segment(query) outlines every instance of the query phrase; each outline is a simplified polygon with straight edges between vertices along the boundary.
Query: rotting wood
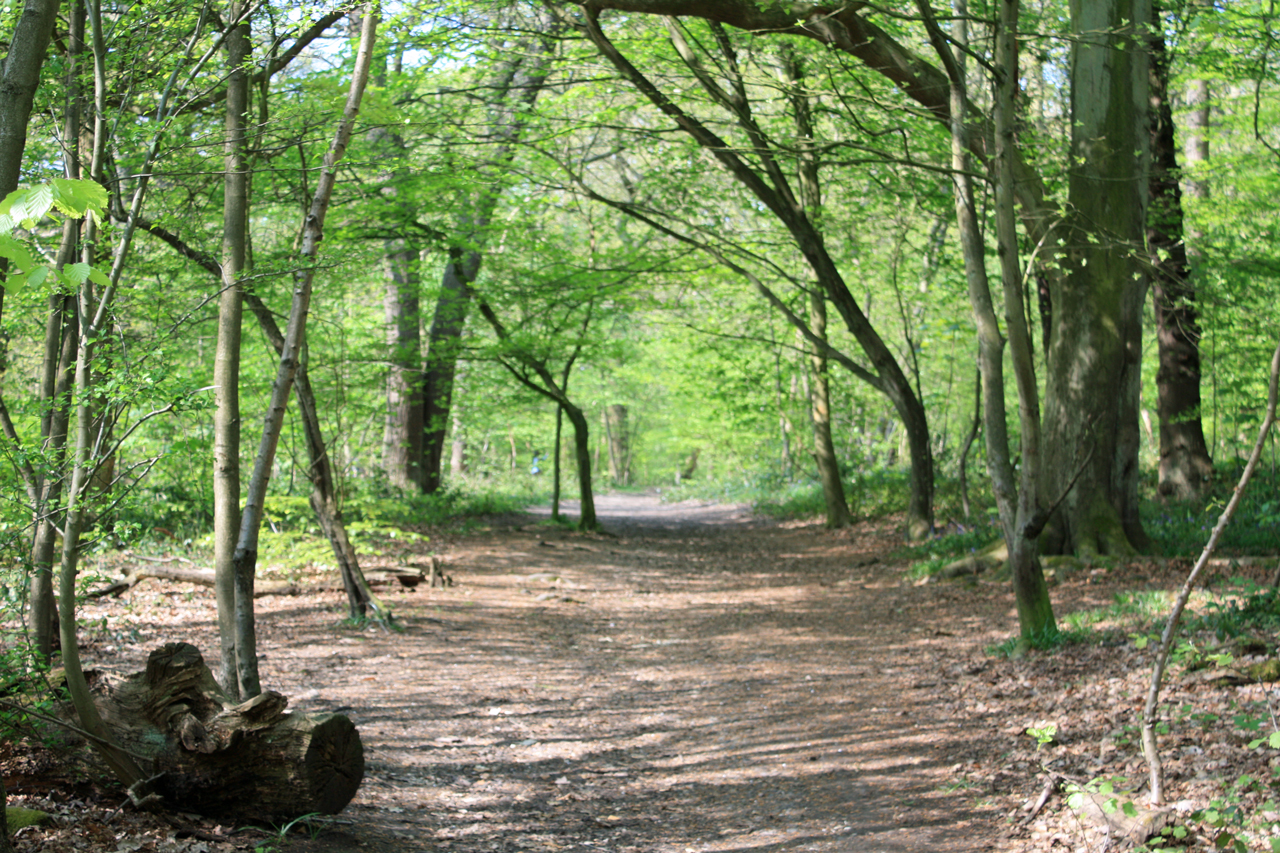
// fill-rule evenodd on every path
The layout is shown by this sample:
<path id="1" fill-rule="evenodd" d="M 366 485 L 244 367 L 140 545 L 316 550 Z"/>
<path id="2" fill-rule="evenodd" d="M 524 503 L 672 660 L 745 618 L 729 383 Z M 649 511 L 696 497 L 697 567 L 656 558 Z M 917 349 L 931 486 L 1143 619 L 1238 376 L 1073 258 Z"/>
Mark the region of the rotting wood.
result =
<path id="1" fill-rule="evenodd" d="M 128 752 L 148 755 L 155 771 L 145 793 L 157 795 L 167 807 L 212 816 L 233 816 L 238 820 L 287 821 L 309 814 L 337 814 L 352 800 L 363 778 L 364 762 L 361 738 L 350 718 L 340 714 L 302 714 L 285 711 L 289 699 L 270 690 L 237 705 L 218 685 L 198 650 L 188 643 L 169 643 L 151 653 L 145 670 L 124 677 L 98 673 L 91 685 L 95 702 L 108 728 Z"/>

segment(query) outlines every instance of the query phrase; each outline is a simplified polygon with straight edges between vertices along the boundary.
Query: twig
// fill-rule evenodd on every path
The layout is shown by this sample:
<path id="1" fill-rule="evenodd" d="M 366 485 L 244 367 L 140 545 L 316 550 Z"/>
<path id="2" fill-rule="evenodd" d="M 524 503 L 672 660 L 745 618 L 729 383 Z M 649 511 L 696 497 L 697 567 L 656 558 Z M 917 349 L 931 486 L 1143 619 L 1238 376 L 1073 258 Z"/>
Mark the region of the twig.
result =
<path id="1" fill-rule="evenodd" d="M 1047 803 L 1058 783 L 1058 776 L 1049 770 L 1044 785 L 1038 798 L 1029 813 L 1020 823 L 1023 826 L 1028 825 L 1039 813 Z"/>
<path id="2" fill-rule="evenodd" d="M 1162 804 L 1162 768 L 1156 743 L 1155 722 L 1162 680 L 1182 613 L 1188 601 L 1198 575 L 1208 563 L 1222 534 L 1234 513 L 1261 458 L 1267 437 L 1276 417 L 1278 386 L 1280 382 L 1280 343 L 1278 343 L 1271 360 L 1268 398 L 1265 417 L 1259 431 L 1259 435 L 1239 482 L 1211 533 L 1202 553 L 1183 584 L 1167 621 L 1155 659 L 1142 720 L 1142 750 L 1149 767 L 1150 783 L 1150 802 L 1154 807 Z"/>

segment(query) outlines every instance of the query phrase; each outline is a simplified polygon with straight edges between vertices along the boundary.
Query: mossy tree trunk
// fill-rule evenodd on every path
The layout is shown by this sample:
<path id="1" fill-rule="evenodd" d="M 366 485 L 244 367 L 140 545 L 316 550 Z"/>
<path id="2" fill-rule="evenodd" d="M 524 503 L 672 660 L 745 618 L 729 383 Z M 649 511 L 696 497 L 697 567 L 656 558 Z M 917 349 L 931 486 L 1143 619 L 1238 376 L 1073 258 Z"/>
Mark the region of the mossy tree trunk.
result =
<path id="1" fill-rule="evenodd" d="M 1071 208 L 1063 257 L 1064 275 L 1049 278 L 1054 309 L 1046 380 L 1044 493 L 1065 496 L 1050 525 L 1042 548 L 1048 553 L 1131 554 L 1149 544 L 1138 515 L 1142 309 L 1149 278 L 1145 256 L 1149 137 L 1144 120 L 1148 113 L 1149 61 L 1145 33 L 1151 18 L 1151 0 L 1072 0 L 1072 31 L 1078 34 L 1072 52 L 1072 163 L 1068 186 Z"/>

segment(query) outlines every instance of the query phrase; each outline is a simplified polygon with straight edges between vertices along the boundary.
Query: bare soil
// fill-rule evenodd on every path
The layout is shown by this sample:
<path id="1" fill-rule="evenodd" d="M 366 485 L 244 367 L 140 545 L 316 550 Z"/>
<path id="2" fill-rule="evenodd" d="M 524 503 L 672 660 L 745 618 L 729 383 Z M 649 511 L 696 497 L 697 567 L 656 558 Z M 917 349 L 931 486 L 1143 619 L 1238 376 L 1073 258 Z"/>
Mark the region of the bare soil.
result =
<path id="1" fill-rule="evenodd" d="M 330 588 L 257 600 L 262 679 L 302 711 L 342 711 L 357 723 L 365 746 L 367 777 L 353 804 L 337 818 L 308 822 L 287 835 L 207 819 L 137 814 L 110 785 L 76 780 L 18 748 L 4 766 L 12 803 L 47 808 L 59 816 L 54 826 L 20 832 L 19 853 L 75 850 L 209 853 L 256 848 L 310 853 L 432 851 L 635 851 L 641 853 L 732 851 L 956 851 L 1102 848 L 1108 840 L 1066 807 L 1045 768 L 1082 780 L 1114 772 L 1141 781 L 1136 749 L 1122 736 L 1142 698 L 1145 658 L 1134 648 L 1074 647 L 1019 662 L 992 658 L 984 649 L 1012 635 L 1017 621 L 1006 585 L 990 582 L 914 585 L 890 555 L 901 544 L 892 519 L 832 533 L 814 522 L 777 524 L 754 519 L 744 507 L 662 503 L 647 495 L 608 495 L 596 504 L 607 534 L 575 534 L 532 515 L 500 519 L 478 532 L 436 531 L 427 547 L 443 555 L 453 586 L 387 591 L 403 631 L 343 628 L 344 596 Z M 92 666 L 132 672 L 164 641 L 190 641 L 212 658 L 217 649 L 212 592 L 201 587 L 148 580 L 123 597 L 87 604 L 84 652 Z M 1238 742 L 1207 745 L 1202 727 L 1170 734 L 1173 794 L 1208 801 L 1216 771 L 1253 761 Z M 1108 602 L 1116 588 L 1169 586 L 1179 568 L 1138 565 L 1077 578 L 1054 590 L 1059 613 Z M 1055 720 L 1061 745 L 1040 751 L 1025 729 Z M 1030 807 L 1046 789 L 1052 794 L 1042 811 Z"/>

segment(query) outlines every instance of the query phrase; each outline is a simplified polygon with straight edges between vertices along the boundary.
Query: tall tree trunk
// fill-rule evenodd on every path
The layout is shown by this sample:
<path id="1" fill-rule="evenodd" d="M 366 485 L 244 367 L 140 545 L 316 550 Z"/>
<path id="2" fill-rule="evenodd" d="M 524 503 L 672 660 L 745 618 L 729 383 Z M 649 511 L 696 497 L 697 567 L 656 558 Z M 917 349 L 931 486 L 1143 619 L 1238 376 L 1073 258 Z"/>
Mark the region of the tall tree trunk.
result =
<path id="1" fill-rule="evenodd" d="M 294 275 L 294 293 L 282 350 L 242 516 L 234 554 L 237 676 L 241 697 L 246 698 L 260 694 L 253 606 L 253 584 L 256 567 L 258 539 L 267 487 L 282 425 L 285 409 L 305 346 L 305 327 L 324 222 L 337 174 L 337 165 L 345 153 L 368 78 L 378 16 L 373 5 L 364 7 L 360 42 L 344 111 L 329 151 L 325 157 L 320 179 L 305 221 L 299 258 L 303 265 Z"/>
<path id="2" fill-rule="evenodd" d="M 849 526 L 851 520 L 831 431 L 829 378 L 829 362 L 824 345 L 827 341 L 827 317 L 826 296 L 812 291 L 809 295 L 809 327 L 820 343 L 810 343 L 811 380 L 809 386 L 811 420 L 814 434 L 814 455 L 823 489 L 826 518 L 826 527 L 834 529 Z M 801 201 L 806 209 L 820 215 L 822 201 L 819 164 L 815 149 L 815 132 L 810 99 L 804 88 L 804 68 L 793 52 L 783 54 L 782 72 L 789 85 L 788 94 L 800 138 L 799 179 Z"/>
<path id="3" fill-rule="evenodd" d="M 387 279 L 384 303 L 389 364 L 386 389 L 387 411 L 384 441 L 383 466 L 392 485 L 405 489 L 422 489 L 422 474 L 424 427 L 421 360 L 419 251 L 402 240 L 394 240 L 386 248 Z"/>
<path id="4" fill-rule="evenodd" d="M 1176 152 L 1175 127 L 1168 88 L 1170 76 L 1169 59 L 1162 33 L 1158 29 L 1151 35 L 1151 144 L 1152 148 L 1151 207 L 1148 216 L 1148 245 L 1151 250 L 1152 287 L 1158 349 L 1157 383 L 1159 432 L 1159 494 L 1185 500 L 1197 496 L 1212 476 L 1213 468 L 1204 436 L 1201 413 L 1200 329 L 1195 304 L 1196 294 L 1184 236 L 1184 220 Z M 1199 145 L 1187 150 L 1199 155 Z M 1192 117 L 1199 118 L 1198 109 L 1193 108 Z"/>
<path id="5" fill-rule="evenodd" d="M 68 397 L 78 335 L 78 318 L 73 297 L 56 291 L 49 296 L 39 399 L 44 407 L 41 417 L 41 438 L 48 457 L 44 475 L 37 487 L 39 497 L 34 507 L 35 531 L 31 555 L 32 577 L 30 595 L 31 629 L 37 662 L 47 666 L 50 662 L 57 625 L 57 613 L 53 590 L 52 572 L 58 527 L 56 512 L 61 497 L 69 414 Z M 79 179 L 81 175 L 82 88 L 80 83 L 81 59 L 84 51 L 86 18 L 83 2 L 77 2 L 71 13 L 67 43 L 66 96 L 62 140 L 67 178 Z M 61 269 L 76 260 L 80 246 L 81 223 L 68 219 L 65 224 L 55 266 Z"/>
<path id="6" fill-rule="evenodd" d="M 1053 328 L 1047 362 L 1045 422 L 1045 494 L 1066 494 L 1046 534 L 1045 548 L 1049 553 L 1129 554 L 1148 545 L 1138 514 L 1142 309 L 1148 278 L 1142 246 L 1145 238 L 1149 140 L 1144 118 L 1148 115 L 1149 63 L 1144 34 L 1152 18 L 1149 0 L 1073 0 L 1072 125 L 1072 167 L 1068 187 L 1072 212 L 1064 260 L 1066 276 L 1052 278 Z"/>
<path id="7" fill-rule="evenodd" d="M 422 384 L 425 431 L 422 450 L 422 489 L 429 494 L 439 489 L 456 367 L 472 295 L 471 288 L 480 269 L 490 221 L 499 200 L 499 189 L 491 189 L 476 197 L 470 210 L 458 217 L 456 242 L 445 268 L 429 332 Z M 554 29 L 549 14 L 539 14 L 534 34 L 515 48 L 516 58 L 500 67 L 489 84 L 498 97 L 487 137 L 499 141 L 490 157 L 479 168 L 501 174 L 510 161 L 527 121 L 527 115 L 541 91 L 549 74 L 554 42 L 547 37 Z M 500 188 L 503 178 L 495 175 L 494 186 Z"/>
<path id="8" fill-rule="evenodd" d="M 995 56 L 999 83 L 995 96 L 996 212 L 997 237 L 1005 302 L 1005 322 L 1018 395 L 1022 464 L 1016 472 L 1011 456 L 1004 390 L 1003 356 L 1005 338 L 1000 331 L 985 261 L 985 247 L 977 210 L 963 105 L 968 100 L 964 50 L 968 43 L 966 5 L 956 1 L 952 38 L 955 53 L 937 24 L 927 0 L 916 0 L 935 49 L 950 78 L 951 147 L 955 206 L 970 301 L 978 330 L 982 401 L 988 464 L 1005 541 L 1023 642 L 1054 632 L 1055 622 L 1035 543 L 1042 527 L 1038 495 L 1041 459 L 1039 403 L 1028 324 L 1024 308 L 1013 199 L 1014 91 L 1019 79 L 1016 34 L 1019 11 L 1018 0 L 1000 0 Z"/>
<path id="9" fill-rule="evenodd" d="M 832 435 L 830 411 L 829 364 L 824 350 L 812 345 L 810 354 L 811 368 L 810 389 L 811 414 L 814 436 L 814 455 L 823 489 L 826 518 L 825 526 L 833 529 L 847 527 L 852 521 L 846 499 Z M 809 323 L 815 335 L 825 340 L 827 319 L 825 299 L 821 294 L 813 293 L 810 297 Z"/>
<path id="10" fill-rule="evenodd" d="M 240 431 L 242 426 L 239 401 L 240 364 L 243 302 L 239 281 L 245 270 L 248 220 L 248 191 L 246 117 L 248 106 L 248 63 L 250 55 L 250 25 L 243 0 L 233 0 L 228 13 L 232 21 L 244 20 L 227 30 L 225 41 L 228 67 L 224 146 L 224 215 L 217 337 L 213 373 L 215 393 L 213 465 L 215 590 L 220 640 L 220 683 L 231 699 L 242 700 L 238 677 L 234 556 L 240 520 Z"/>
<path id="11" fill-rule="evenodd" d="M 422 442 L 421 480 L 423 492 L 434 493 L 439 489 L 446 436 L 458 359 L 461 351 L 463 333 L 472 295 L 470 284 L 478 273 L 481 261 L 480 252 L 454 250 L 445 269 L 428 336 L 426 363 L 421 383 L 423 399 L 424 436 Z"/>
<path id="12" fill-rule="evenodd" d="M 47 47 L 52 36 L 60 4 L 59 0 L 26 0 L 12 34 L 0 74 L 0 199 L 17 189 L 25 148 L 29 119 L 38 85 Z M 44 540 L 38 531 L 33 547 L 33 566 L 36 572 L 33 582 L 40 586 L 32 595 L 38 595 L 39 612 L 33 614 L 37 636 L 37 655 L 46 660 L 51 649 L 54 618 L 51 569 L 40 570 L 42 566 L 51 566 L 53 549 L 52 530 L 46 529 Z M 7 354 L 0 343 L 0 367 L 7 365 Z M 4 288 L 0 288 L 0 317 L 3 311 Z M 32 511 L 42 513 L 38 499 Z M 0 263 L 0 274 L 6 268 Z M 31 483 L 34 491 L 39 485 Z"/>
<path id="13" fill-rule="evenodd" d="M 560 404 L 564 411 L 574 430 L 574 444 L 579 483 L 580 517 L 578 526 L 580 530 L 589 531 L 598 530 L 599 524 L 595 511 L 591 476 L 590 439 L 588 421 L 581 409 L 564 399 Z"/>
<path id="14" fill-rule="evenodd" d="M 559 521 L 561 517 L 560 509 L 561 493 L 561 456 L 562 442 L 563 406 L 557 403 L 556 414 L 556 422 L 554 435 L 553 466 L 553 484 L 551 508 L 551 517 L 553 521 Z"/>
<path id="15" fill-rule="evenodd" d="M 630 439 L 628 428 L 628 415 L 627 406 L 620 404 L 612 404 L 605 407 L 605 423 L 609 449 L 609 477 L 616 484 L 626 485 L 629 479 Z"/>

